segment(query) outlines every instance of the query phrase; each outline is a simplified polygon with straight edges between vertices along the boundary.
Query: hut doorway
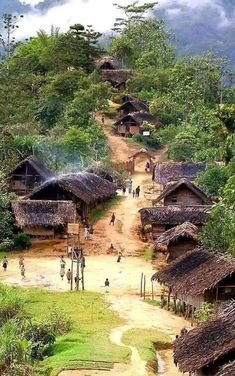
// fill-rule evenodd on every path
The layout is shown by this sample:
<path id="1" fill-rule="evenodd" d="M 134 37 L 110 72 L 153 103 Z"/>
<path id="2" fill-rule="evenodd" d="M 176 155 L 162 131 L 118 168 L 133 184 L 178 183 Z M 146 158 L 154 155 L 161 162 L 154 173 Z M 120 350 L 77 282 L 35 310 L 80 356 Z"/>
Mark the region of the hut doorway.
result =
<path id="1" fill-rule="evenodd" d="M 151 173 L 153 172 L 154 162 L 155 156 L 149 152 L 145 149 L 140 149 L 129 157 L 129 159 L 133 164 L 133 168 L 134 172 L 142 172 Z"/>

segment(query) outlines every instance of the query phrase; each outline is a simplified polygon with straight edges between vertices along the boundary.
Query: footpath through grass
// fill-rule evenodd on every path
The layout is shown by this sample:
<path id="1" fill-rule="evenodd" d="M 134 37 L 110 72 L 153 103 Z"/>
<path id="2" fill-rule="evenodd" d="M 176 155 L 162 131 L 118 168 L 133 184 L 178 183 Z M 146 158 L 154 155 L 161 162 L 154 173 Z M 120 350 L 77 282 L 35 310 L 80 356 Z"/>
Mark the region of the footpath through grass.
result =
<path id="1" fill-rule="evenodd" d="M 131 329 L 125 333 L 122 339 L 123 343 L 130 346 L 136 347 L 142 360 L 144 360 L 147 364 L 147 368 L 149 372 L 149 376 L 155 375 L 158 368 L 156 353 L 156 351 L 164 350 L 172 347 L 172 343 L 171 338 L 163 333 L 156 330 L 140 329 Z"/>
<path id="2" fill-rule="evenodd" d="M 104 203 L 103 203 L 102 207 L 94 209 L 89 216 L 89 218 L 92 222 L 96 222 L 106 217 L 110 216 L 110 215 L 109 211 L 114 210 L 117 205 L 125 198 L 121 196 L 115 196 L 115 197 Z"/>
<path id="3" fill-rule="evenodd" d="M 45 317 L 49 306 L 54 305 L 61 307 L 66 314 L 70 316 L 73 321 L 73 327 L 70 333 L 62 337 L 58 338 L 54 348 L 54 355 L 44 360 L 39 366 L 39 373 L 44 376 L 48 375 L 55 376 L 59 374 L 61 370 L 72 369 L 103 369 L 110 367 L 114 363 L 128 363 L 130 358 L 130 351 L 126 348 L 117 346 L 111 343 L 109 336 L 111 329 L 122 324 L 122 320 L 113 312 L 109 309 L 109 305 L 105 302 L 101 295 L 97 293 L 85 292 L 64 292 L 50 292 L 38 289 L 29 289 L 25 290 L 20 290 L 25 300 L 25 311 L 37 319 Z"/>

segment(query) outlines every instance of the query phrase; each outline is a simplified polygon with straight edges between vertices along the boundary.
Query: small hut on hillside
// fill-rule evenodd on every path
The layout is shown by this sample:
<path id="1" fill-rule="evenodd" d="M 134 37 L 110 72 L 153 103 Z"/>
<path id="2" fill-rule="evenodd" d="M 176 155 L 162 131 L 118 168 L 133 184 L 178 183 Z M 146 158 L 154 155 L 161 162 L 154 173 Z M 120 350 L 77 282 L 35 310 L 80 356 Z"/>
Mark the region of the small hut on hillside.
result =
<path id="1" fill-rule="evenodd" d="M 196 178 L 198 173 L 205 171 L 207 165 L 203 163 L 181 162 L 163 162 L 161 163 L 157 163 L 154 169 L 153 176 L 153 180 L 155 180 L 157 184 L 162 185 L 165 187 L 167 183 L 174 182 L 184 178 L 190 181 L 194 181 Z"/>
<path id="2" fill-rule="evenodd" d="M 116 60 L 111 56 L 103 56 L 101 57 L 96 59 L 94 63 L 96 69 L 101 70 L 114 70 L 118 67 L 117 64 Z"/>
<path id="3" fill-rule="evenodd" d="M 231 257 L 220 254 L 213 253 L 202 247 L 199 247 L 181 256 L 153 275 L 152 279 L 168 287 L 170 292 L 175 302 L 177 299 L 184 304 L 184 310 L 187 314 L 187 316 L 192 315 L 192 318 L 195 309 L 200 307 L 203 302 L 215 303 L 218 307 L 231 299 L 235 299 L 235 259 Z"/>
<path id="4" fill-rule="evenodd" d="M 127 115 L 131 113 L 134 113 L 142 111 L 143 112 L 148 112 L 149 110 L 147 104 L 142 101 L 135 99 L 137 100 L 131 100 L 126 102 L 120 106 L 120 107 L 116 110 L 122 113 L 123 115 Z"/>
<path id="5" fill-rule="evenodd" d="M 211 199 L 200 189 L 193 183 L 188 180 L 184 178 L 172 183 L 167 185 L 163 191 L 157 199 L 153 200 L 153 205 L 155 205 L 162 201 L 164 206 L 173 205 L 191 206 L 195 205 L 211 205 L 212 203 Z"/>
<path id="6" fill-rule="evenodd" d="M 145 158 L 149 164 L 149 171 L 152 172 L 153 167 L 155 158 L 154 154 L 150 152 L 143 148 L 140 149 L 136 151 L 127 158 L 132 162 L 134 167 L 134 171 L 135 171 L 135 167 L 136 159 L 139 158 Z"/>
<path id="7" fill-rule="evenodd" d="M 200 229 L 207 219 L 210 213 L 211 206 L 184 206 L 172 206 L 158 207 L 154 207 L 144 208 L 139 211 L 141 220 L 142 226 L 145 231 L 150 231 L 152 235 L 153 239 L 156 239 L 160 235 L 166 231 L 172 228 L 185 222 L 189 222 L 195 225 Z"/>
<path id="8" fill-rule="evenodd" d="M 188 372 L 197 376 L 234 376 L 235 368 L 234 364 L 235 354 L 235 302 L 232 302 L 226 310 L 216 319 L 208 322 L 199 327 L 192 329 L 186 334 L 179 337 L 174 344 L 174 359 L 178 366 L 180 371 L 184 373 Z"/>
<path id="9" fill-rule="evenodd" d="M 20 162 L 14 169 L 14 170 L 9 173 L 6 180 L 7 187 L 9 192 L 13 192 L 18 195 L 26 195 L 33 191 L 37 187 L 54 176 L 52 172 L 45 167 L 35 156 L 29 156 Z"/>
<path id="10" fill-rule="evenodd" d="M 122 103 L 125 103 L 129 101 L 137 101 L 135 100 L 139 101 L 139 99 L 132 95 L 126 94 L 122 96 L 121 99 Z"/>
<path id="11" fill-rule="evenodd" d="M 57 236 L 60 236 L 67 233 L 67 225 L 71 222 L 73 223 L 76 219 L 76 205 L 71 201 L 59 201 L 35 200 L 21 200 L 19 201 L 11 201 L 12 209 L 15 219 L 16 226 L 20 228 L 23 232 L 32 238 L 41 239 L 53 239 Z"/>
<path id="12" fill-rule="evenodd" d="M 143 123 L 146 122 L 153 125 L 157 128 L 159 128 L 163 127 L 163 125 L 160 121 L 150 114 L 146 112 L 138 112 L 130 114 L 124 116 L 114 123 L 114 125 L 116 129 L 116 133 L 124 137 L 132 137 L 132 136 L 137 134 L 141 134 L 145 131 L 142 127 Z"/>
<path id="13" fill-rule="evenodd" d="M 86 172 L 80 172 L 82 173 L 64 175 L 50 180 L 42 185 L 27 197 L 32 200 L 38 200 L 73 201 L 76 205 L 77 212 L 82 219 L 86 218 L 89 210 L 95 207 L 110 198 L 114 197 L 116 194 L 116 186 L 107 180 L 97 175 Z"/>
<path id="14" fill-rule="evenodd" d="M 100 71 L 101 74 L 103 79 L 108 82 L 116 89 L 119 91 L 122 91 L 126 89 L 126 83 L 128 79 L 130 79 L 133 73 L 133 71 L 129 69 L 104 69 Z"/>
<path id="15" fill-rule="evenodd" d="M 167 255 L 167 261 L 170 262 L 174 260 L 189 251 L 194 249 L 198 244 L 197 237 L 198 231 L 198 227 L 189 222 L 186 222 L 173 228 L 168 230 L 158 237 L 157 238 L 154 245 L 156 251 L 164 253 Z"/>

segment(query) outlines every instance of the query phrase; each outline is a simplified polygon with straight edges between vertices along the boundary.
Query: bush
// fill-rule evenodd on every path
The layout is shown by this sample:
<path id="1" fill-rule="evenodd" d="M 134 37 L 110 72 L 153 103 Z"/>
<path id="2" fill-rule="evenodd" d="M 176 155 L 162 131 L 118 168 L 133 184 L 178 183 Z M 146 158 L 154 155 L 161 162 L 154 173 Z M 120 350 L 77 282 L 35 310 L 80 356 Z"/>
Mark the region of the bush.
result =
<path id="1" fill-rule="evenodd" d="M 0 324 L 2 325 L 8 321 L 14 318 L 22 316 L 24 300 L 19 296 L 19 295 L 17 290 L 12 288 L 7 288 L 1 285 L 0 288 Z"/>
<path id="2" fill-rule="evenodd" d="M 53 332 L 56 336 L 61 335 L 68 333 L 71 329 L 72 325 L 72 322 L 69 316 L 65 314 L 66 313 L 57 306 L 51 306 L 49 309 L 49 314 L 48 321 Z"/>
<path id="3" fill-rule="evenodd" d="M 0 252 L 8 252 L 14 248 L 14 241 L 11 239 L 6 239 L 0 243 Z"/>
<path id="4" fill-rule="evenodd" d="M 196 309 L 194 315 L 196 322 L 197 325 L 200 325 L 207 321 L 211 320 L 213 317 L 215 313 L 213 304 L 204 302 L 201 306 L 200 308 Z"/>
<path id="5" fill-rule="evenodd" d="M 21 250 L 28 249 L 31 245 L 31 240 L 29 236 L 23 233 L 18 233 L 14 238 L 14 246 L 16 250 Z"/>
<path id="6" fill-rule="evenodd" d="M 26 339 L 30 344 L 30 356 L 34 359 L 42 361 L 46 356 L 51 356 L 53 353 L 53 345 L 55 342 L 56 338 L 50 323 L 42 322 L 30 322 L 25 330 L 25 334 L 24 335 Z"/>

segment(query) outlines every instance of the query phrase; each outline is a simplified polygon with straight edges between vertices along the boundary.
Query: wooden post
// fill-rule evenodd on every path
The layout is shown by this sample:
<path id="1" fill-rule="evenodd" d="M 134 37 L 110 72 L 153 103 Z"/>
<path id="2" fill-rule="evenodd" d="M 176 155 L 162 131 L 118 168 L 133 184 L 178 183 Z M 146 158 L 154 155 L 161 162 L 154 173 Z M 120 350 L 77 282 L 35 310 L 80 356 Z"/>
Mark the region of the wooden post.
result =
<path id="1" fill-rule="evenodd" d="M 142 292 L 143 294 L 143 273 L 141 273 L 141 278 L 140 291 L 140 297 L 144 296 L 143 295 Z"/>
<path id="2" fill-rule="evenodd" d="M 144 276 L 144 301 L 146 297 L 146 276 Z"/>
<path id="3" fill-rule="evenodd" d="M 82 280 L 81 278 L 82 284 L 82 290 L 84 291 L 85 290 L 84 283 L 84 268 L 82 263 L 81 270 L 82 278 L 81 276 Z"/>
<path id="4" fill-rule="evenodd" d="M 77 259 L 77 268 L 76 275 L 77 279 L 76 284 L 76 290 L 79 291 L 79 259 Z"/>
<path id="5" fill-rule="evenodd" d="M 170 297 L 171 293 L 171 289 L 170 287 L 168 293 L 167 306 L 168 311 L 169 310 L 170 304 Z"/>
<path id="6" fill-rule="evenodd" d="M 151 280 L 152 290 L 152 302 L 154 299 L 154 291 L 153 280 Z"/>
<path id="7" fill-rule="evenodd" d="M 71 262 L 71 283 L 70 290 L 73 291 L 73 264 L 74 250 L 74 246 L 72 246 Z"/>

